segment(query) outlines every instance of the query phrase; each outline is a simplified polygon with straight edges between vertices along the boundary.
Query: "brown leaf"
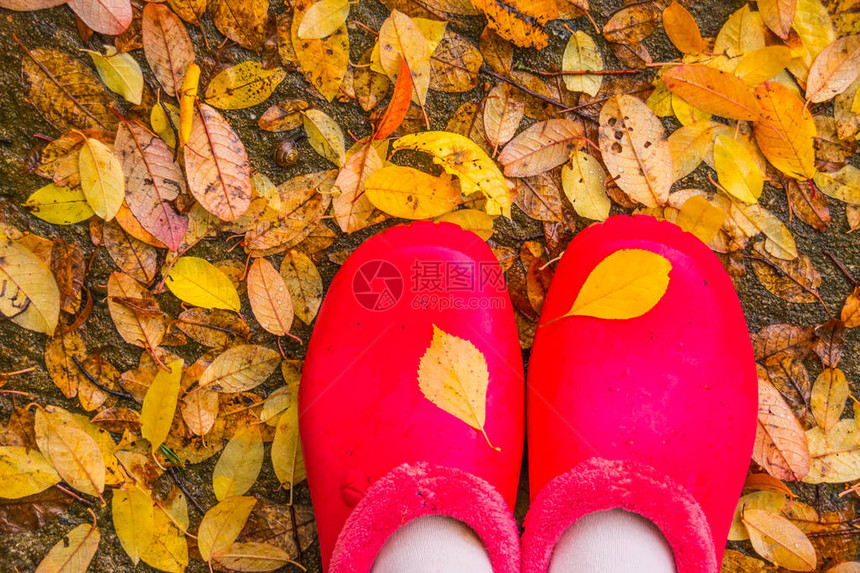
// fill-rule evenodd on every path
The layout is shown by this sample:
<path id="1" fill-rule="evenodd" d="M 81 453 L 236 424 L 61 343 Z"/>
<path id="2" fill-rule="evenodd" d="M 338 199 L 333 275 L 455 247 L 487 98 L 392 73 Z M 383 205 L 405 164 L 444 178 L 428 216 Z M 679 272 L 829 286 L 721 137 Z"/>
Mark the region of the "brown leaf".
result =
<path id="1" fill-rule="evenodd" d="M 114 261 L 122 271 L 141 283 L 149 284 L 155 279 L 158 268 L 158 254 L 157 249 L 127 234 L 114 220 L 104 225 L 103 234 L 104 246 Z"/>
<path id="2" fill-rule="evenodd" d="M 341 230 L 347 233 L 351 233 L 376 222 L 373 217 L 375 208 L 364 192 L 364 184 L 369 176 L 383 167 L 383 162 L 371 141 L 366 143 L 357 143 L 339 173 L 333 187 L 332 211 Z"/>
<path id="3" fill-rule="evenodd" d="M 284 336 L 288 334 L 292 324 L 294 315 L 292 298 L 283 278 L 267 259 L 259 258 L 253 262 L 248 271 L 247 283 L 248 287 L 248 296 L 255 316 L 262 327 L 269 332 L 278 336 Z"/>
<path id="4" fill-rule="evenodd" d="M 160 343 L 165 331 L 165 325 L 161 314 L 154 316 L 144 310 L 150 308 L 158 309 L 157 304 L 153 296 L 129 275 L 115 272 L 111 274 L 108 283 L 108 305 L 111 316 L 121 337 L 128 343 L 153 351 Z"/>
<path id="5" fill-rule="evenodd" d="M 856 287 L 850 295 L 849 295 L 844 304 L 841 313 L 841 319 L 847 328 L 854 328 L 860 325 L 860 287 Z"/>
<path id="6" fill-rule="evenodd" d="M 50 523 L 61 514 L 65 513 L 74 500 L 71 496 L 66 494 L 55 488 L 50 488 L 42 492 L 32 495 L 16 499 L 10 499 L 0 498 L 0 534 L 9 535 L 38 530 Z"/>
<path id="7" fill-rule="evenodd" d="M 788 520 L 778 514 L 762 509 L 751 509 L 744 512 L 743 521 L 750 534 L 750 540 L 756 552 L 772 562 L 794 571 L 814 571 L 817 564 L 815 550 L 806 535 Z"/>
<path id="8" fill-rule="evenodd" d="M 817 339 L 813 346 L 813 350 L 819 357 L 824 367 L 835 368 L 839 363 L 844 353 L 845 341 L 845 333 L 846 325 L 839 319 L 834 318 L 814 329 Z"/>
<path id="9" fill-rule="evenodd" d="M 468 91 L 477 86 L 479 71 L 483 63 L 483 57 L 477 47 L 464 37 L 451 31 L 446 28 L 443 38 L 430 57 L 430 89 L 446 92 L 456 93 Z"/>
<path id="10" fill-rule="evenodd" d="M 810 68 L 806 89 L 807 99 L 811 102 L 822 102 L 827 100 L 847 89 L 858 76 L 858 70 L 860 70 L 860 35 L 853 35 L 838 39 L 820 52 Z"/>
<path id="11" fill-rule="evenodd" d="M 759 392 L 758 425 L 752 459 L 777 479 L 799 481 L 809 472 L 810 458 L 806 435 L 789 407 L 774 387 L 768 382 L 759 377 Z"/>
<path id="12" fill-rule="evenodd" d="M 503 38 L 522 48 L 532 48 L 541 49 L 547 46 L 548 38 L 543 26 L 549 21 L 557 17 L 558 13 L 558 8 L 555 0 L 472 0 L 472 5 L 484 12 L 488 20 L 488 26 L 493 29 Z"/>
<path id="13" fill-rule="evenodd" d="M 661 13 L 655 2 L 646 2 L 625 7 L 616 12 L 603 28 L 603 34 L 607 41 L 622 44 L 632 44 L 642 41 L 655 30 L 660 20 Z"/>
<path id="14" fill-rule="evenodd" d="M 551 171 L 542 173 L 536 176 L 518 179 L 515 191 L 515 204 L 530 217 L 544 221 L 555 221 L 560 222 L 564 220 L 564 208 L 560 186 L 560 177 L 558 168 Z"/>
<path id="15" fill-rule="evenodd" d="M 192 43 L 183 23 L 166 5 L 157 3 L 147 3 L 143 11 L 142 24 L 142 34 L 145 57 L 158 81 L 169 96 L 178 97 L 188 66 L 196 60 Z"/>
<path id="16" fill-rule="evenodd" d="M 141 126 L 133 123 L 123 123 L 118 129 L 114 150 L 121 162 L 126 180 L 126 203 L 143 228 L 154 236 L 172 251 L 178 250 L 188 226 L 188 219 L 178 213 L 171 202 L 186 191 L 185 179 L 179 166 L 173 159 L 173 153 L 163 141 Z"/>
<path id="17" fill-rule="evenodd" d="M 496 72 L 506 76 L 510 75 L 513 65 L 513 48 L 510 43 L 506 41 L 494 31 L 492 27 L 486 26 L 480 36 L 479 47 L 486 63 Z"/>
<path id="18" fill-rule="evenodd" d="M 819 426 L 826 432 L 835 426 L 839 421 L 850 393 L 849 385 L 844 373 L 837 368 L 825 368 L 815 381 L 812 388 L 811 399 L 811 409 L 814 417 Z"/>
<path id="19" fill-rule="evenodd" d="M 250 168 L 244 144 L 226 120 L 212 107 L 202 103 L 196 103 L 190 137 L 184 149 L 184 154 L 189 189 L 196 199 L 211 213 L 226 221 L 233 221 L 243 214 L 249 206 L 252 192 Z"/>
<path id="20" fill-rule="evenodd" d="M 805 254 L 800 254 L 793 260 L 788 261 L 774 257 L 765 251 L 763 242 L 757 242 L 754 247 L 755 255 L 750 258 L 751 265 L 756 276 L 761 283 L 769 292 L 782 299 L 797 303 L 812 303 L 818 301 L 820 297 L 818 290 L 822 281 L 822 277 L 809 258 Z"/>
<path id="21" fill-rule="evenodd" d="M 484 119 L 483 117 L 484 113 L 482 107 L 473 102 L 466 102 L 459 107 L 449 119 L 446 127 L 446 131 L 462 135 L 469 138 L 488 154 L 493 155 L 493 147 L 489 143 L 489 138 L 485 131 Z"/>
<path id="22" fill-rule="evenodd" d="M 512 88 L 509 84 L 500 83 L 489 92 L 484 102 L 483 111 L 484 128 L 488 142 L 495 148 L 508 142 L 514 135 L 524 115 L 524 103 L 513 97 Z"/>
<path id="23" fill-rule="evenodd" d="M 116 368 L 103 356 L 101 352 L 96 351 L 89 355 L 83 362 L 82 366 L 85 371 L 103 386 L 118 391 L 120 374 Z M 78 398 L 84 410 L 91 411 L 101 407 L 109 397 L 108 393 L 97 386 L 84 374 L 80 379 L 79 384 Z"/>
<path id="24" fill-rule="evenodd" d="M 180 313 L 175 323 L 178 328 L 193 340 L 204 346 L 212 348 L 217 347 L 227 347 L 234 339 L 241 338 L 247 340 L 250 336 L 249 326 L 235 313 L 218 309 L 206 309 L 198 307 L 194 307 Z"/>
<path id="25" fill-rule="evenodd" d="M 215 25 L 221 33 L 242 46 L 256 52 L 261 51 L 265 37 L 264 30 L 268 12 L 269 4 L 268 0 L 249 0 L 241 2 L 236 2 L 228 0 L 213 0 L 207 5 Z"/>
<path id="26" fill-rule="evenodd" d="M 793 408 L 797 412 L 804 414 L 808 409 L 811 391 L 811 383 L 808 372 L 801 361 L 789 356 L 773 357 L 766 361 L 766 376 L 760 372 L 760 377 L 766 377 L 772 385 L 778 389 L 782 395 Z"/>
<path id="27" fill-rule="evenodd" d="M 296 316 L 306 324 L 310 325 L 317 313 L 321 305 L 323 297 L 323 282 L 318 270 L 310 258 L 302 252 L 290 249 L 285 255 L 280 266 L 280 273 L 291 295 Z"/>
<path id="28" fill-rule="evenodd" d="M 761 0 L 757 3 L 761 17 L 765 25 L 783 40 L 787 39 L 791 27 L 794 20 L 797 0 Z"/>
<path id="29" fill-rule="evenodd" d="M 77 358 L 81 363 L 85 360 L 87 355 L 85 343 L 83 339 L 76 330 L 50 339 L 45 346 L 45 365 L 54 383 L 63 393 L 68 398 L 74 398 L 77 394 L 79 385 L 83 376 L 73 359 Z"/>
<path id="30" fill-rule="evenodd" d="M 538 175 L 566 162 L 572 150 L 583 141 L 583 123 L 564 119 L 554 119 L 535 124 L 520 133 L 504 147 L 498 159 L 503 166 L 505 175 L 509 177 L 526 177 Z"/>
<path id="31" fill-rule="evenodd" d="M 189 430 L 194 434 L 202 436 L 208 433 L 215 424 L 219 411 L 219 394 L 213 390 L 201 387 L 197 387 L 182 398 L 180 404 L 182 416 Z"/>
<path id="32" fill-rule="evenodd" d="M 121 433 L 128 431 L 135 433 L 139 432 L 141 426 L 139 412 L 121 407 L 111 407 L 101 411 L 93 417 L 91 421 L 98 427 L 113 433 Z"/>
<path id="33" fill-rule="evenodd" d="M 258 124 L 261 129 L 276 132 L 293 130 L 302 126 L 302 117 L 301 113 L 310 107 L 306 101 L 299 99 L 286 99 L 280 101 L 267 109 L 260 117 Z"/>
<path id="34" fill-rule="evenodd" d="M 827 197 L 822 193 L 815 190 L 809 182 L 786 177 L 784 183 L 790 207 L 795 214 L 805 223 L 819 230 L 824 230 L 830 225 L 831 217 Z"/>
<path id="35" fill-rule="evenodd" d="M 81 291 L 84 282 L 86 270 L 86 262 L 82 248 L 76 243 L 68 242 L 55 237 L 51 254 L 51 270 L 56 280 L 60 295 L 61 310 L 70 313 L 78 312 L 81 302 Z"/>

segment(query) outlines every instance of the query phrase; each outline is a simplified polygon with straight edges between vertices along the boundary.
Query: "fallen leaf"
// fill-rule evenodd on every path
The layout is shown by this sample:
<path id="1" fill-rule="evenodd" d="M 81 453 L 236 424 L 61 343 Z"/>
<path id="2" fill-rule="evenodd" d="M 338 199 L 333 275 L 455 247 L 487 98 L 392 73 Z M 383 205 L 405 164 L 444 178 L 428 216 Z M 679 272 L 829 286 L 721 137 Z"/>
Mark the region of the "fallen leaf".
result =
<path id="1" fill-rule="evenodd" d="M 246 61 L 223 70 L 210 81 L 206 89 L 204 97 L 207 103 L 212 106 L 221 109 L 233 110 L 248 108 L 263 102 L 270 97 L 273 92 L 286 76 L 286 71 L 280 67 L 265 69 L 261 63 L 253 61 Z"/>
<path id="2" fill-rule="evenodd" d="M 426 39 L 417 25 L 409 16 L 397 10 L 393 10 L 390 15 L 382 24 L 379 29 L 378 43 L 379 47 L 379 62 L 382 69 L 390 79 L 394 80 L 399 72 L 401 58 L 405 60 L 412 78 L 412 99 L 424 109 L 427 92 L 429 88 L 431 71 L 430 60 L 431 52 Z"/>
<path id="3" fill-rule="evenodd" d="M 762 20 L 766 26 L 782 39 L 786 40 L 793 23 L 796 9 L 796 0 L 761 0 L 757 3 Z"/>
<path id="4" fill-rule="evenodd" d="M 116 48 L 105 46 L 105 54 L 87 50 L 93 62 L 100 77 L 107 87 L 131 103 L 137 105 L 141 103 L 144 80 L 140 67 L 130 54 L 116 52 Z"/>
<path id="5" fill-rule="evenodd" d="M 205 209 L 227 222 L 235 220 L 247 210 L 251 199 L 251 174 L 247 155 L 244 145 L 239 137 L 224 118 L 214 108 L 199 102 L 196 106 L 190 138 L 184 149 L 185 164 L 189 190 Z"/>
<path id="6" fill-rule="evenodd" d="M 282 100 L 268 108 L 260 117 L 258 124 L 261 129 L 276 132 L 293 130 L 302 126 L 302 112 L 307 110 L 310 106 L 306 101 L 299 99 L 287 99 Z"/>
<path id="7" fill-rule="evenodd" d="M 788 66 L 792 59 L 792 53 L 790 49 L 784 46 L 773 45 L 750 51 L 742 56 L 732 73 L 741 79 L 749 86 L 753 87 L 763 82 L 774 78 Z"/>
<path id="8" fill-rule="evenodd" d="M 804 479 L 805 483 L 839 483 L 853 481 L 860 479 L 860 428 L 852 418 L 838 421 L 827 433 L 817 426 L 807 431 L 811 461 L 810 471 Z"/>
<path id="9" fill-rule="evenodd" d="M 538 175 L 565 163 L 574 149 L 583 142 L 584 134 L 582 123 L 564 119 L 553 119 L 534 124 L 519 134 L 506 145 L 498 157 L 499 162 L 504 166 L 504 174 L 509 177 L 526 177 Z"/>
<path id="10" fill-rule="evenodd" d="M 713 151 L 715 168 L 721 187 L 733 198 L 746 203 L 756 203 L 763 189 L 764 177 L 748 147 L 736 140 L 726 136 L 719 135 L 715 138 Z"/>
<path id="11" fill-rule="evenodd" d="M 560 187 L 559 168 L 530 177 L 521 178 L 517 180 L 517 186 L 514 191 L 515 197 L 514 203 L 526 214 L 533 219 L 550 222 L 560 222 L 565 220 L 565 206 L 562 199 L 562 191 Z"/>
<path id="12" fill-rule="evenodd" d="M 368 177 L 383 167 L 383 161 L 372 142 L 356 143 L 334 181 L 332 205 L 332 211 L 341 230 L 347 233 L 351 233 L 372 224 L 374 208 L 365 191 L 365 184 Z"/>
<path id="13" fill-rule="evenodd" d="M 716 37 L 714 47 L 714 53 L 724 53 L 730 56 L 739 56 L 750 51 L 765 47 L 764 26 L 759 12 L 751 10 L 749 4 L 745 4 L 734 12 L 723 25 Z"/>
<path id="14" fill-rule="evenodd" d="M 816 172 L 813 179 L 817 187 L 821 192 L 829 197 L 846 202 L 852 205 L 860 205 L 860 170 L 852 165 L 846 165 L 839 170 L 831 173 L 820 172 Z"/>
<path id="15" fill-rule="evenodd" d="M 810 454 L 806 437 L 802 428 L 793 413 L 780 394 L 771 384 L 760 376 L 758 384 L 759 390 L 758 423 L 752 458 L 770 474 L 779 479 L 799 481 L 809 473 L 810 463 Z"/>
<path id="16" fill-rule="evenodd" d="M 647 3 L 630 5 L 622 8 L 613 14 L 603 29 L 603 36 L 610 42 L 621 44 L 634 44 L 643 40 L 651 34 L 657 27 L 661 14 L 655 3 Z"/>
<path id="17" fill-rule="evenodd" d="M 157 3 L 147 3 L 143 10 L 142 23 L 142 32 L 145 57 L 157 80 L 168 95 L 177 97 L 188 67 L 195 59 L 192 42 L 182 22 L 166 5 Z M 155 105 L 153 112 L 161 106 Z"/>
<path id="18" fill-rule="evenodd" d="M 185 256 L 178 259 L 171 269 L 166 278 L 165 284 L 178 298 L 190 304 L 206 308 L 217 308 L 238 311 L 240 307 L 240 302 L 235 286 L 224 273 L 206 260 L 198 257 Z"/>
<path id="19" fill-rule="evenodd" d="M 114 489 L 111 508 L 114 528 L 122 546 L 125 551 L 135 565 L 140 561 L 140 555 L 151 542 L 154 535 L 154 506 L 150 496 L 138 487 L 134 486 L 128 489 Z"/>
<path id="20" fill-rule="evenodd" d="M 332 34 L 345 23 L 350 11 L 350 5 L 348 0 L 320 0 L 310 6 L 301 19 L 297 33 L 298 39 L 322 39 Z"/>
<path id="21" fill-rule="evenodd" d="M 340 167 L 344 164 L 346 153 L 343 132 L 335 120 L 320 110 L 310 109 L 302 113 L 304 127 L 311 145 L 318 154 Z"/>
<path id="22" fill-rule="evenodd" d="M 372 173 L 367 179 L 364 186 L 368 200 L 376 207 L 392 216 L 410 219 L 425 219 L 438 216 L 454 209 L 461 201 L 461 193 L 450 184 L 450 177 L 436 177 L 410 167 L 395 165 L 389 165 Z"/>
<path id="23" fill-rule="evenodd" d="M 209 561 L 214 553 L 221 549 L 230 545 L 235 541 L 245 524 L 257 500 L 252 497 L 235 496 L 224 499 L 207 511 L 200 523 L 197 534 L 199 551 L 204 561 Z"/>
<path id="24" fill-rule="evenodd" d="M 280 363 L 281 358 L 279 352 L 257 345 L 238 345 L 228 349 L 219 355 L 202 374 L 198 383 L 200 387 L 205 387 L 220 392 L 241 392 L 253 389 L 265 381 Z"/>
<path id="25" fill-rule="evenodd" d="M 42 560 L 36 569 L 36 573 L 79 573 L 87 570 L 98 548 L 100 540 L 100 533 L 95 525 L 81 524 L 68 532 L 56 543 Z"/>
<path id="26" fill-rule="evenodd" d="M 827 432 L 839 422 L 847 400 L 850 394 L 849 386 L 844 373 L 837 368 L 825 368 L 815 381 L 812 387 L 811 398 L 811 407 L 812 413 L 821 429 Z"/>
<path id="27" fill-rule="evenodd" d="M 493 447 L 485 431 L 486 416 L 486 397 L 489 378 L 486 359 L 483 354 L 472 342 L 448 333 L 433 325 L 433 334 L 431 342 L 419 362 L 418 375 L 419 388 L 425 397 L 443 410 L 456 417 L 482 433 L 488 444 Z"/>
<path id="28" fill-rule="evenodd" d="M 311 0 L 302 0 L 293 4 L 293 16 L 289 34 L 297 59 L 306 79 L 326 100 L 331 101 L 337 94 L 346 76 L 349 59 L 349 41 L 346 24 L 342 25 L 326 38 L 322 39 L 308 39 L 302 40 L 298 35 L 298 29 L 304 16 L 312 5 Z"/>
<path id="29" fill-rule="evenodd" d="M 62 187 L 51 183 L 34 192 L 23 205 L 34 215 L 45 221 L 53 224 L 66 225 L 74 224 L 90 218 L 94 213 L 80 187 Z"/>
<path id="30" fill-rule="evenodd" d="M 282 567 L 287 564 L 295 563 L 285 551 L 268 543 L 254 542 L 236 542 L 220 549 L 212 555 L 212 561 L 226 567 L 230 570 L 260 572 L 273 571 Z"/>
<path id="31" fill-rule="evenodd" d="M 293 303 L 291 295 L 282 277 L 269 261 L 263 258 L 258 258 L 253 262 L 248 271 L 247 281 L 248 295 L 254 315 L 262 327 L 269 332 L 278 336 L 284 336 L 288 334 L 292 324 L 294 316 Z"/>
<path id="32" fill-rule="evenodd" d="M 706 243 L 710 243 L 718 234 L 726 218 L 726 214 L 724 210 L 711 204 L 707 199 L 701 196 L 692 196 L 684 202 L 675 222 L 684 230 L 691 233 Z"/>
<path id="33" fill-rule="evenodd" d="M 845 332 L 846 328 L 844 324 L 841 320 L 834 318 L 829 320 L 815 329 L 817 339 L 813 347 L 814 351 L 818 356 L 825 368 L 835 368 L 839 363 L 843 355 L 845 348 Z"/>
<path id="34" fill-rule="evenodd" d="M 83 375 L 74 360 L 82 362 L 86 359 L 87 353 L 86 346 L 83 339 L 76 330 L 50 339 L 45 346 L 45 366 L 53 382 L 63 393 L 68 399 L 76 396 Z"/>
<path id="35" fill-rule="evenodd" d="M 860 325 L 860 287 L 855 287 L 855 288 L 845 301 L 840 316 L 846 328 L 854 328 Z"/>
<path id="36" fill-rule="evenodd" d="M 522 48 L 530 48 L 543 49 L 548 44 L 548 36 L 544 29 L 545 24 L 558 16 L 558 8 L 555 0 L 472 0 L 472 5 L 483 12 L 487 16 L 488 26 L 503 38 Z"/>
<path id="37" fill-rule="evenodd" d="M 213 474 L 213 487 L 216 497 L 220 501 L 232 496 L 242 495 L 247 492 L 256 481 L 262 467 L 264 453 L 262 437 L 259 428 L 255 426 L 241 427 L 228 442 L 217 462 Z"/>
<path id="38" fill-rule="evenodd" d="M 160 344 L 165 332 L 165 325 L 160 313 L 153 313 L 145 312 L 146 309 L 157 309 L 157 303 L 152 295 L 134 279 L 127 274 L 115 272 L 109 277 L 107 290 L 108 296 L 108 306 L 110 314 L 119 334 L 125 342 L 153 351 Z"/>
<path id="39" fill-rule="evenodd" d="M 817 560 L 815 550 L 805 534 L 787 519 L 775 513 L 762 509 L 749 509 L 744 511 L 742 519 L 750 534 L 750 540 L 757 553 L 766 559 L 794 571 L 813 571 L 817 564 Z"/>
<path id="40" fill-rule="evenodd" d="M 114 218 L 122 203 L 125 196 L 125 183 L 122 167 L 110 148 L 100 141 L 88 138 L 81 148 L 79 158 L 79 168 L 81 180 L 81 187 L 89 205 L 98 216 L 107 221 Z"/>
<path id="41" fill-rule="evenodd" d="M 495 149 L 509 141 L 515 135 L 516 131 L 524 116 L 524 103 L 513 96 L 512 88 L 507 84 L 498 84 L 488 93 L 484 102 L 483 113 L 484 130 L 488 141 Z"/>
<path id="42" fill-rule="evenodd" d="M 169 363 L 166 370 L 159 369 L 146 393 L 141 410 L 141 436 L 150 442 L 152 454 L 156 452 L 168 436 L 176 409 L 183 366 L 183 361 L 179 359 Z"/>
<path id="43" fill-rule="evenodd" d="M 30 450 L 22 446 L 0 446 L 0 479 L 4 485 L 0 493 L 0 497 L 11 499 L 16 499 L 40 493 L 45 490 L 60 482 L 61 478 L 40 452 L 36 450 Z"/>
<path id="44" fill-rule="evenodd" d="M 102 34 L 117 35 L 124 31 L 130 24 L 132 20 L 132 8 L 130 0 L 68 0 L 68 5 L 85 24 L 94 31 Z"/>
<path id="45" fill-rule="evenodd" d="M 386 139 L 389 136 L 401 125 L 410 107 L 413 88 L 412 79 L 406 60 L 401 57 L 400 66 L 395 83 L 393 93 L 385 112 L 376 127 L 373 137 L 373 139 L 378 140 Z"/>
<path id="46" fill-rule="evenodd" d="M 810 113 L 803 101 L 782 84 L 775 82 L 765 82 L 756 88 L 756 97 L 761 105 L 762 112 L 760 120 L 756 122 L 754 132 L 755 138 L 762 152 L 771 164 L 786 175 L 798 179 L 810 179 L 815 173 L 814 140 L 816 129 Z"/>
<path id="47" fill-rule="evenodd" d="M 430 58 L 430 74 L 429 89 L 450 93 L 466 92 L 476 87 L 478 83 L 480 69 L 484 62 L 483 57 L 477 47 L 462 35 L 452 32 L 446 28 L 440 42 L 432 52 Z"/>
<path id="48" fill-rule="evenodd" d="M 763 243 L 759 242 L 754 247 L 757 256 L 752 257 L 750 261 L 754 272 L 759 281 L 769 292 L 782 299 L 797 303 L 813 303 L 819 301 L 820 297 L 818 290 L 822 282 L 822 277 L 809 258 L 805 254 L 800 254 L 794 259 L 789 261 L 770 256 L 764 249 Z"/>
<path id="49" fill-rule="evenodd" d="M 268 0 L 249 0 L 239 3 L 228 0 L 211 0 L 208 4 L 208 10 L 216 27 L 221 33 L 241 46 L 258 53 L 262 49 L 265 38 L 265 26 L 268 14 L 269 4 Z"/>
<path id="50" fill-rule="evenodd" d="M 815 336 L 813 328 L 790 324 L 772 324 L 762 328 L 759 332 L 752 335 L 752 339 L 756 360 L 763 361 L 771 357 L 792 356 L 801 360 L 806 358 L 812 351 L 812 347 Z"/>
<path id="51" fill-rule="evenodd" d="M 578 214 L 589 219 L 604 221 L 609 215 L 611 204 L 605 190 L 606 173 L 596 158 L 582 151 L 573 151 L 570 156 L 570 163 L 563 167 L 561 175 L 562 184 L 565 194 Z"/>
<path id="52" fill-rule="evenodd" d="M 738 501 L 732 521 L 728 537 L 729 541 L 743 541 L 749 539 L 749 534 L 743 522 L 742 517 L 744 512 L 749 509 L 762 509 L 777 513 L 781 512 L 789 502 L 784 493 L 769 491 L 755 491 L 742 496 Z"/>
<path id="53" fill-rule="evenodd" d="M 102 452 L 95 440 L 86 433 L 69 412 L 59 408 L 50 406 L 36 410 L 35 418 L 35 436 L 40 451 L 51 464 L 62 479 L 72 487 L 84 493 L 100 497 L 105 485 L 105 460 Z"/>
<path id="54" fill-rule="evenodd" d="M 0 235 L 0 312 L 24 328 L 53 335 L 59 320 L 60 296 L 56 281 L 47 265 L 31 251 L 15 242 L 7 241 Z"/>
<path id="55" fill-rule="evenodd" d="M 707 113 L 738 120 L 758 120 L 762 114 L 761 108 L 747 85 L 740 79 L 729 73 L 703 65 L 686 64 L 679 66 L 674 66 L 663 73 L 662 78 L 668 88 L 691 105 Z"/>
<path id="56" fill-rule="evenodd" d="M 824 231 L 830 224 L 831 216 L 826 195 L 815 190 L 809 181 L 798 180 L 791 178 L 785 178 L 783 182 L 792 212 L 805 223 L 816 229 Z"/>
<path id="57" fill-rule="evenodd" d="M 674 1 L 662 11 L 662 20 L 665 31 L 670 40 L 680 52 L 687 54 L 699 54 L 705 50 L 705 44 L 700 32 L 698 25 L 692 15 L 678 2 Z"/>
<path id="58" fill-rule="evenodd" d="M 599 143 L 604 161 L 609 172 L 616 180 L 617 186 L 633 199 L 651 208 L 666 203 L 672 182 L 672 167 L 670 150 L 666 141 L 663 125 L 645 103 L 634 97 L 626 95 L 611 96 L 601 109 L 599 121 Z"/>

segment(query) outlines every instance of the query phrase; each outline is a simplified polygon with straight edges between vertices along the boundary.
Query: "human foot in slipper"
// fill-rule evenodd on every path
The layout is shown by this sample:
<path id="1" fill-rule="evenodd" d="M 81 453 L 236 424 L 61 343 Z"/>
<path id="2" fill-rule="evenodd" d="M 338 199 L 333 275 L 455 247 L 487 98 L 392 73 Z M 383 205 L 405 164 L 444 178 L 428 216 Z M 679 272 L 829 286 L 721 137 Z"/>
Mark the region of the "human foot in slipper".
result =
<path id="1" fill-rule="evenodd" d="M 524 378 L 515 320 L 498 262 L 484 240 L 452 224 L 423 222 L 391 228 L 367 240 L 346 261 L 329 288 L 308 347 L 299 396 L 300 432 L 325 571 L 367 573 L 387 538 L 407 522 L 426 515 L 447 515 L 468 525 L 479 537 L 496 573 L 520 570 L 519 540 L 512 512 L 520 472 L 524 437 Z"/>
<path id="2" fill-rule="evenodd" d="M 743 313 L 730 280 L 716 256 L 699 240 L 672 224 L 641 216 L 618 216 L 585 229 L 570 244 L 558 266 L 544 304 L 529 363 L 527 402 L 529 469 L 532 502 L 522 539 L 524 572 L 547 572 L 558 541 L 571 525 L 587 515 L 618 508 L 643 516 L 655 524 L 671 549 L 678 573 L 716 573 L 719 568 L 730 523 L 748 469 L 756 427 L 757 383 L 753 353 Z M 625 551 L 625 539 L 615 537 L 616 551 Z"/>

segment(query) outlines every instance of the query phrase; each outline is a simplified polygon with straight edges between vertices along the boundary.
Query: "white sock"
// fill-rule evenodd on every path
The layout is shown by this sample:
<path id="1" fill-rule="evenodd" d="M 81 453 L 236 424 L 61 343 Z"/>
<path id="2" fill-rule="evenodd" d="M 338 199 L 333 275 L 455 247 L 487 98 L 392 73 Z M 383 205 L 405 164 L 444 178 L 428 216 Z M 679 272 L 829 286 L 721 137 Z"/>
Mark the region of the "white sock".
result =
<path id="1" fill-rule="evenodd" d="M 431 515 L 418 518 L 407 523 L 394 532 L 385 543 L 377 556 L 370 573 L 492 573 L 489 556 L 477 534 L 464 523 L 446 516 Z"/>
<path id="2" fill-rule="evenodd" d="M 660 531 L 653 522 L 638 514 L 619 509 L 591 513 L 578 520 L 563 533 L 553 552 L 548 573 L 676 573 L 673 551 Z"/>

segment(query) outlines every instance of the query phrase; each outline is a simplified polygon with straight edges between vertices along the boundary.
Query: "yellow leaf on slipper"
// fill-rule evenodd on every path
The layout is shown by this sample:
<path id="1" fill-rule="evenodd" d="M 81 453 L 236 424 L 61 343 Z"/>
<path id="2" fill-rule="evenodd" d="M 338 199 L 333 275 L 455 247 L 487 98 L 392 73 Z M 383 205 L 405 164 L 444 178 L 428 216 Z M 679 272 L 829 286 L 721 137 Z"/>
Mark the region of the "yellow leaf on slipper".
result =
<path id="1" fill-rule="evenodd" d="M 588 316 L 607 319 L 629 319 L 641 316 L 653 308 L 661 299 L 668 288 L 671 263 L 661 255 L 641 249 L 623 249 L 611 254 L 600 262 L 591 272 L 582 287 L 571 309 L 565 316 Z"/>
<path id="2" fill-rule="evenodd" d="M 442 409 L 482 432 L 488 444 L 492 446 L 484 428 L 486 419 L 486 397 L 489 378 L 486 359 L 479 349 L 469 341 L 447 333 L 434 325 L 432 342 L 419 362 L 418 377 L 419 387 L 426 398 Z"/>

